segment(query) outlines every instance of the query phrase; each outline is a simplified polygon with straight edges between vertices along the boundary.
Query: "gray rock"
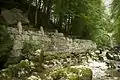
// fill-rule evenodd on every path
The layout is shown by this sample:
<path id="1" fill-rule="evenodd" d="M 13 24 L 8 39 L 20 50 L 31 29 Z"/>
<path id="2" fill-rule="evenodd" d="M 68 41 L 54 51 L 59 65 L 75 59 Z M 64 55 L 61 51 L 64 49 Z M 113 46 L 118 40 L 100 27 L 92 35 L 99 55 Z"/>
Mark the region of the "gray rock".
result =
<path id="1" fill-rule="evenodd" d="M 10 56 L 18 57 L 22 54 L 21 49 L 14 49 L 10 52 L 12 52 L 12 55 Z"/>
<path id="2" fill-rule="evenodd" d="M 29 34 L 28 31 L 23 31 L 23 35 L 28 35 Z"/>
<path id="3" fill-rule="evenodd" d="M 20 35 L 15 35 L 15 39 L 18 40 L 22 40 L 22 36 Z"/>
<path id="4" fill-rule="evenodd" d="M 29 30 L 29 32 L 28 30 L 29 35 L 34 35 L 34 32 Z"/>
<path id="5" fill-rule="evenodd" d="M 38 37 L 39 36 L 32 36 L 32 40 L 39 40 Z"/>
<path id="6" fill-rule="evenodd" d="M 58 30 L 56 28 L 55 33 L 58 34 Z"/>
<path id="7" fill-rule="evenodd" d="M 16 18 L 15 20 L 13 16 L 14 14 L 9 10 L 5 10 L 1 12 L 1 13 L 7 24 L 13 24 L 17 23 Z"/>
<path id="8" fill-rule="evenodd" d="M 41 34 L 41 31 L 36 32 L 39 34 Z"/>
<path id="9" fill-rule="evenodd" d="M 22 15 L 22 11 L 19 9 L 13 8 L 15 9 L 8 10 L 4 10 L 1 12 L 2 16 L 8 25 L 17 24 L 18 21 L 20 21 L 24 24 L 28 24 L 29 22 L 29 20 Z"/>
<path id="10" fill-rule="evenodd" d="M 63 37 L 65 35 L 62 33 L 57 34 L 58 37 Z"/>
<path id="11" fill-rule="evenodd" d="M 10 30 L 12 34 L 18 34 L 18 32 L 17 28 L 11 28 L 11 30 Z"/>
<path id="12" fill-rule="evenodd" d="M 14 39 L 15 38 L 14 35 L 10 35 L 10 38 Z"/>
<path id="13" fill-rule="evenodd" d="M 30 40 L 30 36 L 28 35 L 22 35 L 22 40 Z"/>
<path id="14" fill-rule="evenodd" d="M 15 8 L 14 8 L 10 10 L 15 13 L 21 13 L 24 12 L 19 9 Z"/>
<path id="15" fill-rule="evenodd" d="M 39 42 L 40 40 L 43 44 L 47 45 L 46 44 L 48 45 L 44 47 L 56 46 L 54 47 L 52 47 L 52 51 L 55 50 L 55 51 L 68 52 L 85 52 L 86 50 L 95 48 L 96 50 L 97 46 L 93 41 L 89 40 L 85 40 L 75 39 L 73 40 L 69 38 L 68 37 L 66 41 L 66 39 L 63 35 L 63 33 L 53 34 L 55 33 L 50 33 L 50 34 L 49 36 L 45 34 L 44 33 L 44 37 L 41 32 L 42 31 L 37 31 L 27 30 L 25 31 L 23 27 L 23 34 L 19 35 L 18 32 L 17 28 L 8 28 L 9 31 L 13 33 L 9 33 L 12 35 L 15 35 L 15 38 L 14 39 L 19 41 L 24 40 L 31 40 L 37 41 Z M 23 42 L 18 42 L 18 44 L 15 40 L 16 44 L 15 46 L 16 46 L 21 43 Z M 37 34 L 39 33 L 40 35 Z M 61 38 L 60 36 L 61 34 Z"/>
<path id="16" fill-rule="evenodd" d="M 44 31 L 44 30 L 42 26 L 41 25 L 40 29 L 43 36 L 45 34 Z"/>
<path id="17" fill-rule="evenodd" d="M 23 47 L 23 43 L 19 40 L 14 40 L 13 50 L 14 49 L 15 50 L 24 48 Z"/>

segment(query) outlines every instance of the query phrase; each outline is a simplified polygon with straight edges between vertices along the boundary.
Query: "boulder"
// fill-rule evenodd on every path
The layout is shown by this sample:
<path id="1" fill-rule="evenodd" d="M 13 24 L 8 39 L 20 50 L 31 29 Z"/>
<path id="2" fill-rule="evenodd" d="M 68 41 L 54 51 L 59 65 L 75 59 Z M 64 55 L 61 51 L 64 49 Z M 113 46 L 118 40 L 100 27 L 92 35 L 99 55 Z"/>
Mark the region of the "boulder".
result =
<path id="1" fill-rule="evenodd" d="M 52 79 L 53 80 L 92 80 L 92 70 L 86 67 L 80 66 L 72 66 L 65 68 L 61 68 L 54 71 L 49 74 L 49 75 Z"/>
<path id="2" fill-rule="evenodd" d="M 26 17 L 25 19 L 25 15 L 24 17 L 23 14 L 21 10 L 19 9 L 14 8 L 14 9 L 9 10 L 5 9 L 7 10 L 2 10 L 1 13 L 2 16 L 6 23 L 6 24 L 10 25 L 17 24 L 18 21 L 20 21 L 24 24 L 28 24 L 29 22 L 29 21 Z"/>

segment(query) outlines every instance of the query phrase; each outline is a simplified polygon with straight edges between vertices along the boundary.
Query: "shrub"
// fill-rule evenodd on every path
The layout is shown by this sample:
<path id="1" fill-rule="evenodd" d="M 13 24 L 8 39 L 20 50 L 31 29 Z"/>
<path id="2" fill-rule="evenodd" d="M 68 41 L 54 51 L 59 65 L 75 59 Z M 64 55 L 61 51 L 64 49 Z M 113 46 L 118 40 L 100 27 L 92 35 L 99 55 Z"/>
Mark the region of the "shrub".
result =
<path id="1" fill-rule="evenodd" d="M 32 67 L 35 67 L 31 64 L 32 62 L 27 60 L 26 58 L 26 60 L 22 60 L 20 63 L 13 65 L 9 65 L 9 67 L 5 69 L 4 68 L 1 72 L 0 70 L 0 79 L 3 80 L 14 80 L 12 79 L 18 80 L 19 79 L 26 80 L 26 79 L 30 74 L 34 68 Z"/>
<path id="2" fill-rule="evenodd" d="M 26 56 L 24 57 L 30 61 L 32 61 L 35 65 L 37 71 L 41 71 L 42 70 L 43 56 L 43 52 L 44 54 L 43 48 L 40 42 L 37 43 L 33 41 L 26 41 L 24 44 L 22 52 L 23 54 L 23 56 Z"/>
<path id="3" fill-rule="evenodd" d="M 2 55 L 6 55 L 11 49 L 13 44 L 13 40 L 11 39 L 6 27 L 7 26 L 1 25 L 0 26 L 0 58 Z"/>

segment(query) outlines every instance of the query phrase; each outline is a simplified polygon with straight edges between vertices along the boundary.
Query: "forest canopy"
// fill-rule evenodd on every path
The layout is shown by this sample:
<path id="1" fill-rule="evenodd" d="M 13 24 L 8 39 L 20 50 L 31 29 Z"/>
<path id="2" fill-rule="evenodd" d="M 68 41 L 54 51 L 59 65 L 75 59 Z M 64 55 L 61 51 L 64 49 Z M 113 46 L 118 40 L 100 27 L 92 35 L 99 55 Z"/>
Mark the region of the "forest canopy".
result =
<path id="1" fill-rule="evenodd" d="M 56 29 L 60 32 L 64 33 L 65 36 L 71 35 L 81 39 L 90 39 L 97 42 L 98 44 L 107 45 L 109 44 L 109 37 L 108 33 L 114 33 L 114 41 L 119 43 L 119 16 L 120 10 L 119 5 L 120 7 L 119 1 L 115 0 L 111 0 L 111 4 L 107 4 L 110 6 L 109 9 L 109 15 L 106 11 L 106 7 L 105 2 L 107 0 L 8 0 L 0 0 L 0 5 L 1 11 L 4 7 L 5 8 L 9 9 L 15 7 L 21 9 L 24 13 L 28 14 L 25 16 L 27 16 L 31 24 L 35 26 L 35 28 L 40 28 L 40 26 L 42 26 L 46 29 Z M 9 5 L 12 4 L 12 6 Z"/>

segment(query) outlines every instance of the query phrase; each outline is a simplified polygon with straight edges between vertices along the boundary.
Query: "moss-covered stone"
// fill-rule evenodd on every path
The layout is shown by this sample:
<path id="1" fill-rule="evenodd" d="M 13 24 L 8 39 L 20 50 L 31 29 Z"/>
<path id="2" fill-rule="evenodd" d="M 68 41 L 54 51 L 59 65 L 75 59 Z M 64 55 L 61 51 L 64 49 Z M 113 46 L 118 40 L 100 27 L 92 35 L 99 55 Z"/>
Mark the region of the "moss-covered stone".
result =
<path id="1" fill-rule="evenodd" d="M 62 68 L 58 69 L 53 71 L 54 72 L 50 72 L 49 76 L 54 80 L 61 80 L 59 79 L 63 78 L 67 80 L 92 80 L 92 70 L 86 67 L 76 66 L 70 66 L 72 67 Z"/>
<path id="2" fill-rule="evenodd" d="M 44 59 L 47 60 L 58 59 L 56 60 L 65 59 L 69 57 L 72 57 L 72 54 L 69 52 L 54 52 L 52 53 L 45 53 L 44 55 Z"/>
<path id="3" fill-rule="evenodd" d="M 8 68 L 4 69 L 0 71 L 0 79 L 3 80 L 14 80 L 15 77 L 15 80 L 19 80 L 19 79 L 23 80 L 27 80 L 26 79 L 30 74 L 32 71 L 33 69 L 34 71 L 34 65 L 31 65 L 31 61 L 26 60 L 22 60 L 20 63 L 13 65 L 9 65 Z"/>

